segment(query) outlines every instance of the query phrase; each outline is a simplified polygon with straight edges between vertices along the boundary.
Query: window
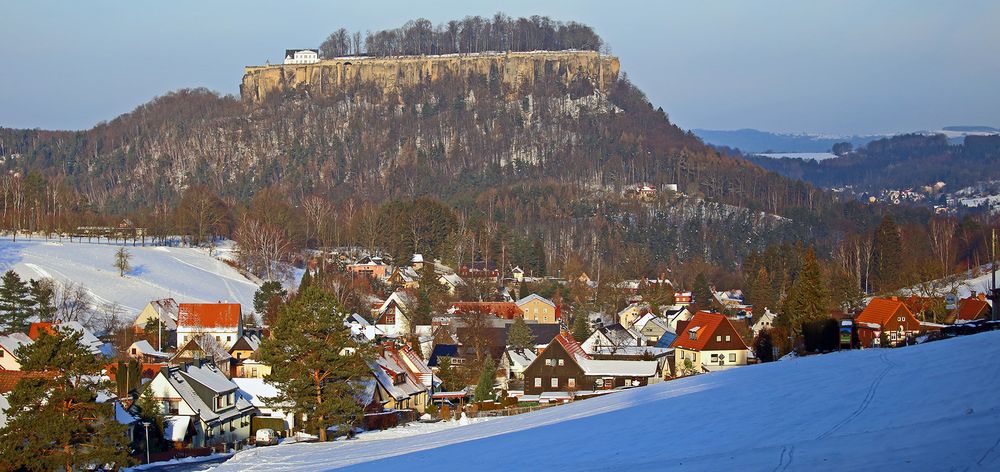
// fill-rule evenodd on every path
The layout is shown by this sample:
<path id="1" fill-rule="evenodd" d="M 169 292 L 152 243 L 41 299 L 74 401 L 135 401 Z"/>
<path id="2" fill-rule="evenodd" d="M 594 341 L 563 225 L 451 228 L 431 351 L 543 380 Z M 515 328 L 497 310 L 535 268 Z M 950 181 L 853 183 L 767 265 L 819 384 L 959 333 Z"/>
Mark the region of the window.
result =
<path id="1" fill-rule="evenodd" d="M 567 386 L 571 388 L 575 388 L 576 385 L 575 378 L 570 378 L 569 380 L 568 378 Z"/>
<path id="2" fill-rule="evenodd" d="M 692 331 L 690 331 L 689 334 L 689 339 L 691 340 L 695 340 L 697 339 L 696 332 Z"/>
<path id="3" fill-rule="evenodd" d="M 719 342 L 721 342 L 721 336 L 719 335 L 716 336 L 716 341 Z"/>
<path id="4" fill-rule="evenodd" d="M 732 362 L 736 362 L 736 354 L 734 353 L 730 353 L 729 356 L 729 361 Z"/>
<path id="5" fill-rule="evenodd" d="M 552 378 L 551 381 L 551 387 L 554 388 L 558 388 L 558 378 Z"/>
<path id="6" fill-rule="evenodd" d="M 215 336 L 215 340 L 218 342 L 221 342 L 221 340 L 220 336 L 216 335 L 218 336 Z"/>
<path id="7" fill-rule="evenodd" d="M 5 351 L 1 349 L 0 350 L 0 358 L 3 358 L 4 357 L 4 353 Z"/>
<path id="8" fill-rule="evenodd" d="M 537 387 L 541 387 L 542 385 L 542 380 L 540 377 L 536 377 L 534 380 L 534 386 Z"/>
<path id="9" fill-rule="evenodd" d="M 718 362 L 718 359 L 719 355 L 717 354 L 711 354 L 711 362 L 716 363 L 714 362 Z"/>
<path id="10" fill-rule="evenodd" d="M 559 359 L 558 361 L 558 365 L 561 366 L 565 365 L 564 364 L 564 360 L 563 359 Z"/>
<path id="11" fill-rule="evenodd" d="M 252 367 L 251 370 L 251 377 L 257 378 L 257 369 L 256 367 Z"/>
<path id="12" fill-rule="evenodd" d="M 551 366 L 552 364 L 552 360 L 550 359 L 545 359 L 545 365 L 547 366 Z"/>
<path id="13" fill-rule="evenodd" d="M 729 342 L 731 340 L 731 336 L 730 335 L 726 335 L 725 337 L 725 341 Z"/>
<path id="14" fill-rule="evenodd" d="M 241 359 L 242 357 L 242 352 L 238 352 L 240 351 L 236 352 L 236 357 L 237 359 Z"/>
<path id="15" fill-rule="evenodd" d="M 226 341 L 229 342 L 231 341 L 231 336 L 226 336 Z"/>

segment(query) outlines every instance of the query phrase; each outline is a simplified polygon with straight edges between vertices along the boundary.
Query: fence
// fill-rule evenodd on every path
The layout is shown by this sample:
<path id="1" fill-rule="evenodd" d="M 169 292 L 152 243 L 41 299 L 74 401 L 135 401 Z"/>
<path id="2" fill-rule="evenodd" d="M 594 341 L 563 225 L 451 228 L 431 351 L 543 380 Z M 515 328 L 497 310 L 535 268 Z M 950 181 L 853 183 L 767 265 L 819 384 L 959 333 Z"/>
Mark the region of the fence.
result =
<path id="1" fill-rule="evenodd" d="M 478 418 L 491 417 L 500 417 L 511 416 L 548 408 L 559 405 L 556 403 L 550 403 L 548 404 L 540 404 L 535 406 L 507 408 L 492 410 L 483 410 L 476 412 L 473 416 Z"/>

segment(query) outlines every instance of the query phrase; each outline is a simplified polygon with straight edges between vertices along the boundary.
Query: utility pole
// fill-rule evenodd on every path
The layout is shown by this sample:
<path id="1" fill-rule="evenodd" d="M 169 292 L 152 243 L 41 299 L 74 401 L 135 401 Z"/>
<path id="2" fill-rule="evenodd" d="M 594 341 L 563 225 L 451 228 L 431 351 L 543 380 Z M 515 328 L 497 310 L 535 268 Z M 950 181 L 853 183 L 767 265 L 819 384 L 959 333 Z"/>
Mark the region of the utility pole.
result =
<path id="1" fill-rule="evenodd" d="M 991 313 L 991 321 L 997 321 L 997 315 L 1000 310 L 1000 293 L 997 289 L 996 276 L 997 267 L 996 266 L 996 253 L 997 231 L 994 227 L 991 232 L 991 262 L 990 266 L 991 272 L 991 298 L 992 302 Z"/>

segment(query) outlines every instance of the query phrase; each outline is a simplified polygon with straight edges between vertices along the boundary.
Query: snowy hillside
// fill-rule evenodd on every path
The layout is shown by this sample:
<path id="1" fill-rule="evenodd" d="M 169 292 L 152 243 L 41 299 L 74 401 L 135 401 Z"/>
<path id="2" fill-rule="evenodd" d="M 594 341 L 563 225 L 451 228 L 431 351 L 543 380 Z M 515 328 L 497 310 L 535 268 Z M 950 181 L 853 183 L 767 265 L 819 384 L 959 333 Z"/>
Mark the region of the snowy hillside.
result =
<path id="1" fill-rule="evenodd" d="M 951 293 L 955 293 L 959 299 L 970 297 L 973 293 L 980 294 L 989 294 L 992 283 L 992 275 L 988 264 L 977 268 L 976 272 L 981 275 L 976 275 L 970 272 L 965 274 L 936 280 L 901 290 L 903 295 L 911 295 L 926 296 L 928 292 L 941 296 Z M 1000 272 L 997 276 L 998 287 L 1000 285 Z"/>
<path id="2" fill-rule="evenodd" d="M 51 277 L 62 282 L 68 280 L 82 284 L 90 291 L 96 303 L 116 302 L 133 314 L 137 314 L 149 301 L 172 296 L 179 302 L 215 302 L 221 300 L 242 303 L 246 309 L 252 309 L 253 295 L 258 286 L 220 260 L 209 256 L 207 250 L 194 248 L 140 247 L 127 246 L 132 256 L 132 272 L 122 279 L 113 264 L 115 251 L 121 246 L 105 244 L 20 239 L 16 242 L 5 239 L 0 241 L 0 270 L 5 271 L 12 268 L 24 278 Z"/>
<path id="3" fill-rule="evenodd" d="M 474 470 L 478 471 L 571 470 L 1000 470 L 1000 397 L 988 393 L 1000 390 L 1000 363 L 982 361 L 1000 356 L 1000 331 L 899 349 L 854 351 L 759 365 L 653 385 L 519 416 L 496 419 L 444 431 L 376 441 L 349 441 L 321 444 L 293 444 L 247 450 L 215 469 L 221 471 L 316 471 L 348 466 L 353 470 Z"/>

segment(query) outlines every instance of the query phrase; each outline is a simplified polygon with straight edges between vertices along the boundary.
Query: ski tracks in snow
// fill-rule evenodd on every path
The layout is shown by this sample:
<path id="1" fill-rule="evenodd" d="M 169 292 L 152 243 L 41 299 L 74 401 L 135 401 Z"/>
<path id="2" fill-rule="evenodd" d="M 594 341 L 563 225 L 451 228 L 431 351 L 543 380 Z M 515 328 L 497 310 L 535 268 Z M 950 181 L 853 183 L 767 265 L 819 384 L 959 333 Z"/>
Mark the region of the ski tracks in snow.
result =
<path id="1" fill-rule="evenodd" d="M 824 439 L 829 437 L 858 417 L 870 406 L 876 395 L 880 384 L 896 364 L 889 360 L 886 352 L 880 352 L 879 357 L 886 365 L 884 369 L 875 377 L 869 386 L 865 396 L 860 404 L 852 413 L 825 432 L 819 435 L 816 439 Z"/>

